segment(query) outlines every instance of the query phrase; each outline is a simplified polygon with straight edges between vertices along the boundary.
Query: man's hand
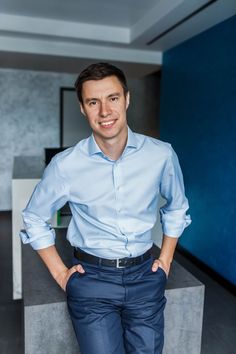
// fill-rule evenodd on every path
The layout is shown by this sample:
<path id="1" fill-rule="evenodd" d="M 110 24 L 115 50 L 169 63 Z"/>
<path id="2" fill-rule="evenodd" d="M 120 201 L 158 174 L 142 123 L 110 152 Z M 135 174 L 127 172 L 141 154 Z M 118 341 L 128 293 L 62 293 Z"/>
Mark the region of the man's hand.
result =
<path id="1" fill-rule="evenodd" d="M 63 262 L 56 249 L 54 245 L 53 245 L 46 248 L 38 250 L 38 253 L 49 270 L 52 276 L 63 290 L 65 291 L 67 282 L 69 278 L 74 272 L 85 273 L 84 269 L 83 269 L 82 265 L 76 265 L 68 269 L 64 263 Z"/>
<path id="2" fill-rule="evenodd" d="M 171 262 L 169 262 L 160 258 L 158 259 L 156 259 L 153 263 L 152 267 L 152 271 L 155 272 L 157 271 L 159 267 L 163 269 L 166 274 L 167 278 L 170 270 Z"/>
<path id="3" fill-rule="evenodd" d="M 163 269 L 166 274 L 166 276 L 168 276 L 175 249 L 178 241 L 178 237 L 171 237 L 164 234 L 163 237 L 161 250 L 159 258 L 154 261 L 152 267 L 152 272 L 156 272 L 159 267 Z"/>
<path id="4" fill-rule="evenodd" d="M 68 269 L 66 269 L 59 274 L 55 279 L 58 284 L 64 291 L 66 290 L 66 286 L 68 281 L 70 277 L 74 272 L 85 273 L 85 271 L 82 266 L 83 265 L 78 264 Z"/>

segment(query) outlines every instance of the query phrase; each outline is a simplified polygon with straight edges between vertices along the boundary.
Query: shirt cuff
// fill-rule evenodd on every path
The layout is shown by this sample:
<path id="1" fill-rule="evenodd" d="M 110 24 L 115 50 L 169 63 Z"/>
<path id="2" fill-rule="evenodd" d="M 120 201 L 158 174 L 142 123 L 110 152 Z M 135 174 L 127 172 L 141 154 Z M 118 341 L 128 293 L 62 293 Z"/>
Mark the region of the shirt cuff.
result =
<path id="1" fill-rule="evenodd" d="M 180 223 L 166 222 L 162 222 L 162 225 L 163 233 L 167 236 L 175 238 L 179 238 L 182 234 L 185 228 L 189 226 L 191 224 L 191 220 L 190 215 L 186 215 L 184 221 L 183 221 Z"/>
<path id="2" fill-rule="evenodd" d="M 55 237 L 56 237 L 54 229 L 52 229 L 49 231 L 51 232 L 44 235 L 32 237 L 29 237 L 26 231 L 25 230 L 21 230 L 20 235 L 21 239 L 24 244 L 30 244 L 34 250 L 37 250 L 46 248 L 55 244 Z"/>

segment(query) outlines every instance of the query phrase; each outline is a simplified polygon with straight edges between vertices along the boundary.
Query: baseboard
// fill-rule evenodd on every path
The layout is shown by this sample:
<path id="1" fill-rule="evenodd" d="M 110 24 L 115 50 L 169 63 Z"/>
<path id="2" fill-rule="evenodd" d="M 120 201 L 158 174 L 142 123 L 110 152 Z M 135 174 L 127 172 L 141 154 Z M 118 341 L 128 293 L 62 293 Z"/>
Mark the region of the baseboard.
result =
<path id="1" fill-rule="evenodd" d="M 208 266 L 181 246 L 177 244 L 177 250 L 178 252 L 189 260 L 201 270 L 208 275 L 214 280 L 229 291 L 234 295 L 236 295 L 236 286 L 232 283 L 219 274 L 214 270 Z"/>

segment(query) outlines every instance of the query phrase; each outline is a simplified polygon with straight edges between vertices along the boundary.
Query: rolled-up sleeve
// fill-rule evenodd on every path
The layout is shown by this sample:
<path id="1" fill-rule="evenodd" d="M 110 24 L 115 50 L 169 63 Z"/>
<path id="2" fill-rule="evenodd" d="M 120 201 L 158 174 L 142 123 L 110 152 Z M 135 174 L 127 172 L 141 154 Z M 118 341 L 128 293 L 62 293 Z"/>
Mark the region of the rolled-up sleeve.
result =
<path id="1" fill-rule="evenodd" d="M 57 165 L 56 159 L 54 158 L 45 170 L 42 178 L 36 187 L 26 207 L 22 213 L 24 229 L 19 233 L 23 243 L 30 243 L 33 249 L 37 250 L 45 248 L 55 244 L 55 231 L 51 226 L 49 222 L 57 210 L 59 210 L 69 199 L 69 187 Z"/>
<path id="2" fill-rule="evenodd" d="M 170 154 L 167 159 L 164 169 L 161 182 L 160 189 L 161 196 L 166 200 L 166 204 L 160 208 L 160 218 L 164 235 L 172 237 L 180 237 L 184 230 L 191 222 L 190 215 L 185 214 L 189 208 L 187 197 L 186 199 L 182 173 L 177 156 L 173 149 L 171 148 Z"/>

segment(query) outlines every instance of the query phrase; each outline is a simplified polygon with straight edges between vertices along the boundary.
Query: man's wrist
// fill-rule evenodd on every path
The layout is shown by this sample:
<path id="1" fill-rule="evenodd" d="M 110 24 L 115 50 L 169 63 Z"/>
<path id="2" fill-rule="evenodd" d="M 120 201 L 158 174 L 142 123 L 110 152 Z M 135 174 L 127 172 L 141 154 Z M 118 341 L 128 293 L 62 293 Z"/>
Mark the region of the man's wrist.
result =
<path id="1" fill-rule="evenodd" d="M 171 264 L 173 260 L 173 257 L 166 255 L 160 254 L 159 258 L 158 259 L 163 262 L 169 264 Z"/>
<path id="2" fill-rule="evenodd" d="M 60 271 L 58 271 L 51 275 L 53 276 L 53 278 L 57 281 L 55 282 L 60 282 L 61 278 L 65 277 L 66 273 L 67 275 L 68 268 L 66 267 L 62 268 L 64 269 L 60 269 Z"/>

